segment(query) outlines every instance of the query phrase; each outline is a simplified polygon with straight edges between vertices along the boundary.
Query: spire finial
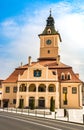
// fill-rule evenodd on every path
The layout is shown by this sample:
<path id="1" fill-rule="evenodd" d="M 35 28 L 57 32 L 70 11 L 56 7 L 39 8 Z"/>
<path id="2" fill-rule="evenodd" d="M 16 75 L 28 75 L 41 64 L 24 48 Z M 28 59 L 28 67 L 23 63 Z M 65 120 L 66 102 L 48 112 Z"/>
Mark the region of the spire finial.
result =
<path id="1" fill-rule="evenodd" d="M 21 61 L 21 66 L 22 68 L 23 64 Z"/>
<path id="2" fill-rule="evenodd" d="M 51 17 L 51 12 L 52 12 L 50 7 L 50 15 Z"/>

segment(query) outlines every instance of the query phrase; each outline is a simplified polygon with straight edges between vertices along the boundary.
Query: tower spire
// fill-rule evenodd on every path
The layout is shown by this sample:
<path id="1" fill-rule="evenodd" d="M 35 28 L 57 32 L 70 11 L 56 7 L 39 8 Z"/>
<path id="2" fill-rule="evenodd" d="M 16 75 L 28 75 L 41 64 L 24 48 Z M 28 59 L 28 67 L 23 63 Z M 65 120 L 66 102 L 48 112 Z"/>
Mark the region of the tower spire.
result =
<path id="1" fill-rule="evenodd" d="M 54 18 L 52 16 L 52 12 L 50 7 L 49 14 L 49 15 L 46 21 L 46 23 L 47 21 L 46 26 L 44 30 L 40 35 L 39 33 L 39 36 L 44 35 L 59 35 L 60 40 L 61 42 L 61 38 L 59 32 L 58 34 L 58 30 L 57 32 L 54 25 L 55 21 L 54 23 Z M 49 32 L 49 30 L 50 30 L 50 31 Z"/>
<path id="2" fill-rule="evenodd" d="M 50 7 L 50 18 L 51 16 L 51 12 L 52 12 Z"/>
<path id="3" fill-rule="evenodd" d="M 54 21 L 54 17 L 53 19 L 51 12 L 51 8 L 49 11 L 49 15 L 46 21 L 47 22 L 46 26 L 44 30 L 40 35 L 39 33 L 40 43 L 40 57 L 37 59 L 41 61 L 42 60 L 52 60 L 56 61 L 56 64 L 59 64 L 60 63 L 59 48 L 58 46 L 60 41 L 61 41 L 61 38 L 59 33 L 57 33 L 59 32 L 55 30 Z"/>

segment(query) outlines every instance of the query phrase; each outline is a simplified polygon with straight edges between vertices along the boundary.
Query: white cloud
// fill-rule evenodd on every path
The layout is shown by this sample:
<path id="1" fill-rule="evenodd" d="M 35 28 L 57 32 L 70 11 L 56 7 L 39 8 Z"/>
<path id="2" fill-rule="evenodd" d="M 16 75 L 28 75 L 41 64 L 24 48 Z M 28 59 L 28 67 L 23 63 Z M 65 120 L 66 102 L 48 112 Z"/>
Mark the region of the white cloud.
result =
<path id="1" fill-rule="evenodd" d="M 16 38 L 19 32 L 20 32 L 20 28 L 18 24 L 18 23 L 15 22 L 14 19 L 9 19 L 0 24 L 0 26 L 2 30 L 2 32 L 0 32 L 1 33 L 3 33 L 1 34 L 8 38 L 13 39 L 11 38 Z"/>
<path id="2" fill-rule="evenodd" d="M 25 13 L 26 15 L 22 17 L 20 17 L 20 16 L 14 19 L 9 19 L 5 21 L 3 21 L 2 26 L 2 31 L 3 35 L 11 40 L 7 46 L 3 48 L 2 52 L 4 52 L 4 49 L 7 55 L 10 55 L 7 57 L 2 55 L 1 64 L 0 69 L 2 69 L 3 71 L 2 73 L 4 73 L 4 70 L 3 67 L 2 66 L 6 59 L 7 60 L 8 58 L 8 63 L 4 66 L 5 68 L 6 74 L 5 78 L 7 76 L 10 71 L 9 72 L 10 67 L 12 71 L 12 67 L 9 66 L 11 65 L 17 67 L 22 60 L 23 63 L 27 63 L 27 57 L 30 55 L 35 59 L 39 57 L 39 48 L 40 42 L 38 36 L 38 34 L 42 32 L 46 24 L 46 20 L 49 15 L 48 9 L 49 10 L 51 6 L 52 10 L 52 16 L 53 16 L 55 20 L 55 24 L 57 31 L 58 29 L 60 33 L 62 38 L 62 42 L 60 45 L 61 53 L 60 51 L 61 56 L 61 60 L 65 63 L 72 66 L 74 69 L 74 70 L 79 72 L 81 76 L 82 80 L 83 79 L 84 73 L 83 60 L 84 62 L 83 54 L 84 44 L 84 40 L 83 36 L 84 32 L 84 17 L 83 12 L 73 12 L 74 8 L 74 4 L 72 7 L 72 5 L 68 3 L 64 3 L 60 2 L 59 4 L 52 4 L 47 6 L 41 10 L 36 9 L 34 13 L 34 18 L 33 16 L 27 17 L 27 13 Z M 18 18 L 20 22 L 20 18 L 23 19 L 25 18 L 24 22 L 19 24 L 18 20 Z M 3 76 L 4 78 L 4 74 L 0 74 L 2 78 Z"/>

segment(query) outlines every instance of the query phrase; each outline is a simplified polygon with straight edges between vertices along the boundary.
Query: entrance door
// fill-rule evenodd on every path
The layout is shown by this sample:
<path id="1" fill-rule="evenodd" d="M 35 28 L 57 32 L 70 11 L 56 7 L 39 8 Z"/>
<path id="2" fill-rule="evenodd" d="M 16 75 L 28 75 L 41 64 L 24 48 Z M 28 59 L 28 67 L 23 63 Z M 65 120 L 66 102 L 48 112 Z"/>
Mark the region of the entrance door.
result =
<path id="1" fill-rule="evenodd" d="M 29 107 L 30 109 L 34 109 L 35 107 L 35 98 L 34 97 L 30 97 L 29 100 Z"/>
<path id="2" fill-rule="evenodd" d="M 6 107 L 8 107 L 8 101 L 3 101 L 3 108 Z"/>
<path id="3" fill-rule="evenodd" d="M 38 107 L 41 108 L 45 108 L 45 100 L 42 96 L 40 99 L 39 97 L 38 103 Z"/>
<path id="4" fill-rule="evenodd" d="M 19 108 L 23 108 L 24 106 L 24 99 L 20 99 L 19 102 Z"/>

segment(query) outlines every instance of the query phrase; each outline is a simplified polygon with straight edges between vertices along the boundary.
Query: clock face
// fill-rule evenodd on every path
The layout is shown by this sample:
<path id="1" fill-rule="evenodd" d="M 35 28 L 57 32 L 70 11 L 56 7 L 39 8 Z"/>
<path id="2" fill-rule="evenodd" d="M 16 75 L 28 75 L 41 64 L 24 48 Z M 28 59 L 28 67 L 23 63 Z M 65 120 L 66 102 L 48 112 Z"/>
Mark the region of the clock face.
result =
<path id="1" fill-rule="evenodd" d="M 50 45 L 52 41 L 49 39 L 46 41 L 46 44 Z"/>

